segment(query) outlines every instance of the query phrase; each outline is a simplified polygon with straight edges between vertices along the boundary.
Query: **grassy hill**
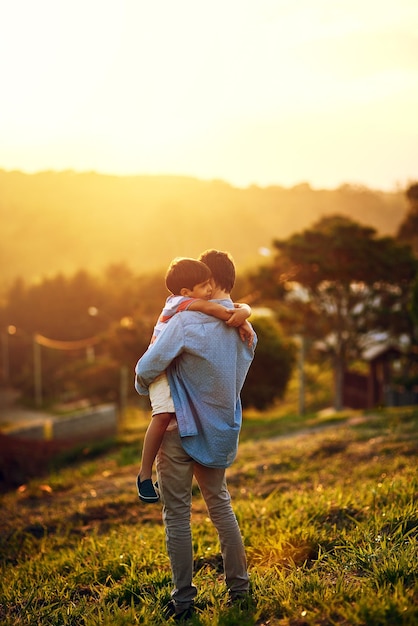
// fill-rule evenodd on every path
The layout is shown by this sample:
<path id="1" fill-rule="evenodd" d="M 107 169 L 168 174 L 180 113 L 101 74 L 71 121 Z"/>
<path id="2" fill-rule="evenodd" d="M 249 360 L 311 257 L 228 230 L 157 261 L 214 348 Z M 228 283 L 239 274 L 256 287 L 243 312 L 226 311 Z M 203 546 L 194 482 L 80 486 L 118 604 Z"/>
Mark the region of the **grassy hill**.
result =
<path id="1" fill-rule="evenodd" d="M 275 187 L 261 188 L 254 186 L 244 189 L 234 187 L 222 181 L 205 181 L 192 178 L 168 176 L 139 176 L 123 177 L 102 175 L 94 173 L 46 172 L 30 175 L 15 171 L 0 171 L 0 214 L 2 237 L 0 257 L 1 279 L 8 281 L 20 276 L 29 281 L 63 272 L 70 273 L 82 268 L 95 272 L 101 271 L 111 263 L 126 263 L 137 273 L 164 270 L 174 256 L 197 256 L 202 250 L 212 247 L 230 250 L 240 270 L 260 264 L 259 248 L 270 247 L 273 239 L 284 238 L 311 225 L 322 215 L 340 213 L 376 228 L 380 234 L 394 234 L 406 211 L 406 204 L 403 192 L 388 193 L 347 186 L 334 190 L 314 190 L 307 184 L 289 188 Z"/>
<path id="2" fill-rule="evenodd" d="M 246 610 L 227 608 L 219 546 L 197 489 L 194 499 L 195 582 L 198 588 L 197 612 L 190 623 L 195 625 L 218 626 L 414 626 L 418 621 L 417 533 L 418 529 L 417 496 L 418 410 L 410 408 L 381 411 L 371 415 L 354 414 L 330 418 L 265 415 L 246 415 L 238 459 L 228 472 L 230 488 L 247 549 L 254 604 Z M 1 574 L 0 579 L 0 623 L 16 626 L 34 624 L 131 626 L 136 624 L 163 625 L 161 610 L 170 597 L 170 575 L 159 505 L 142 505 L 137 499 L 134 482 L 138 466 L 138 448 L 148 420 L 135 412 L 121 437 L 105 454 L 85 448 L 76 463 L 1 496 L 0 519 Z"/>

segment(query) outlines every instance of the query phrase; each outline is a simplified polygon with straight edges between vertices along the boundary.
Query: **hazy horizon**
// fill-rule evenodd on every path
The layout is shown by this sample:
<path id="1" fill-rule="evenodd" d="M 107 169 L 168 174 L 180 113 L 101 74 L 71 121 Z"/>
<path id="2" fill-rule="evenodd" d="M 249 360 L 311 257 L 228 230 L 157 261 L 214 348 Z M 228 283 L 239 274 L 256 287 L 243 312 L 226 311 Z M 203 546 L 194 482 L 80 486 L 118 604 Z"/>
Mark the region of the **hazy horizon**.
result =
<path id="1" fill-rule="evenodd" d="M 407 208 L 405 193 L 375 191 L 362 187 L 342 187 L 335 190 L 315 190 L 306 184 L 288 188 L 278 186 L 266 188 L 252 186 L 246 189 L 236 188 L 221 180 L 206 181 L 195 178 L 146 176 L 142 177 L 104 176 L 96 173 L 56 172 L 51 171 L 30 175 L 18 171 L 8 172 L 0 170 L 2 241 L 0 278 L 10 280 L 18 275 L 33 280 L 62 271 L 68 273 L 80 268 L 97 271 L 113 263 L 126 263 L 147 272 L 166 268 L 171 259 L 177 256 L 197 256 L 202 250 L 213 247 L 230 251 L 240 269 L 260 264 L 275 238 L 284 239 L 309 227 L 323 216 L 337 213 L 374 228 L 381 235 L 394 235 Z"/>

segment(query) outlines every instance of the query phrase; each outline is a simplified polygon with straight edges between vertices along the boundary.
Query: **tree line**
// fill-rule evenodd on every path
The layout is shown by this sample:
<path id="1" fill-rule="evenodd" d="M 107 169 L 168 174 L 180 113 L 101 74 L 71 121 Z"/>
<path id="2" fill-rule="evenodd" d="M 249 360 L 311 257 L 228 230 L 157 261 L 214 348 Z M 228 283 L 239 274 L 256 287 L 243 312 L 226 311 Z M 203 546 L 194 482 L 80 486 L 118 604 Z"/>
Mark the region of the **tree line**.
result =
<path id="1" fill-rule="evenodd" d="M 213 247 L 231 252 L 240 271 L 254 267 L 260 260 L 259 249 L 268 245 L 274 233 L 284 238 L 303 229 L 324 215 L 340 213 L 364 224 L 364 217 L 381 234 L 393 235 L 405 213 L 406 206 L 402 190 L 383 192 L 354 185 L 343 185 L 336 189 L 313 189 L 306 183 L 287 188 L 277 186 L 237 188 L 219 180 L 207 181 L 177 176 L 109 176 L 95 173 L 43 172 L 29 174 L 0 171 L 0 217 L 2 237 L 0 261 L 3 280 L 10 282 L 19 276 L 32 281 L 54 272 L 74 273 L 80 268 L 99 274 L 111 263 L 126 263 L 143 273 L 163 271 L 173 257 L 180 255 L 195 257 L 203 250 Z"/>
<path id="2" fill-rule="evenodd" d="M 48 406 L 87 399 L 91 402 L 120 402 L 120 379 L 122 370 L 128 373 L 128 397 L 136 398 L 133 386 L 133 374 L 135 363 L 148 347 L 155 322 L 168 295 L 163 274 L 137 275 L 124 264 L 109 266 L 103 276 L 96 276 L 84 270 L 69 277 L 61 274 L 27 286 L 22 279 L 17 279 L 6 293 L 0 309 L 0 325 L 2 332 L 2 382 L 20 389 L 27 404 L 39 404 L 36 367 L 42 368 L 42 406 Z M 259 335 L 268 337 L 259 350 L 261 365 L 269 363 L 268 368 L 274 375 L 274 382 L 267 377 L 262 386 L 257 385 L 260 375 L 253 374 L 253 381 L 248 383 L 244 398 L 244 403 L 263 409 L 276 399 L 283 396 L 291 371 L 294 355 L 292 343 L 286 339 L 275 320 L 260 320 L 256 324 Z M 236 299 L 245 292 L 247 279 L 239 276 L 235 290 Z M 255 364 L 254 372 L 261 367 Z M 37 362 L 41 358 L 41 367 Z"/>

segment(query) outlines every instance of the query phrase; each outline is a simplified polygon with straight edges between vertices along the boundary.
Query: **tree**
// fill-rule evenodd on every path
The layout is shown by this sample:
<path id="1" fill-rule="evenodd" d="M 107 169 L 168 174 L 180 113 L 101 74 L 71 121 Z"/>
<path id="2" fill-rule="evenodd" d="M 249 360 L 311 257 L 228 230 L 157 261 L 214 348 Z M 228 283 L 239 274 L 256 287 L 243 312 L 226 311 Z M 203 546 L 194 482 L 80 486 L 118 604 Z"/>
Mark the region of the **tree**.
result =
<path id="1" fill-rule="evenodd" d="M 335 377 L 335 408 L 339 411 L 342 407 L 342 387 L 344 370 L 350 358 L 358 356 L 368 336 L 381 330 L 393 336 L 411 332 L 410 316 L 407 311 L 410 288 L 416 272 L 417 264 L 409 246 L 400 245 L 390 237 L 377 238 L 373 228 L 361 225 L 345 217 L 331 216 L 322 219 L 311 228 L 286 240 L 273 241 L 276 252 L 270 274 L 276 281 L 282 281 L 287 290 L 285 298 L 288 306 L 303 310 L 302 320 L 306 321 L 303 331 L 321 338 L 323 348 L 332 359 Z"/>
<path id="2" fill-rule="evenodd" d="M 409 207 L 408 211 L 404 219 L 400 225 L 397 234 L 398 241 L 411 245 L 415 255 L 418 256 L 418 182 L 409 186 L 405 194 Z"/>
<path id="3" fill-rule="evenodd" d="M 251 366 L 241 395 L 244 407 L 250 406 L 260 410 L 264 410 L 283 397 L 285 391 L 290 378 L 295 360 L 296 349 L 294 344 L 286 339 L 277 322 L 270 318 L 261 317 L 251 320 L 258 337 L 258 342 L 253 362 Z"/>

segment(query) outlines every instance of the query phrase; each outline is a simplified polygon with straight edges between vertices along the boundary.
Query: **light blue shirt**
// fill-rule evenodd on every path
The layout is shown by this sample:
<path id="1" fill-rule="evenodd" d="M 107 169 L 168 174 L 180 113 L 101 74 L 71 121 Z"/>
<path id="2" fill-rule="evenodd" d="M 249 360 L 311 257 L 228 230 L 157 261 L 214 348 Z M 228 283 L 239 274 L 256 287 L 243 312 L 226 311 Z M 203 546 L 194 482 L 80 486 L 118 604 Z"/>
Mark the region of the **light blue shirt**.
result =
<path id="1" fill-rule="evenodd" d="M 139 394 L 147 395 L 150 383 L 162 372 L 166 370 L 175 409 L 179 432 L 183 448 L 194 459 L 206 467 L 227 468 L 236 457 L 242 420 L 240 393 L 253 357 L 257 339 L 255 335 L 251 348 L 241 339 L 236 328 L 228 327 L 224 321 L 199 312 L 184 311 L 173 317 L 138 362 L 135 369 L 136 375 L 135 388 Z M 223 305 L 232 308 L 232 300 L 216 300 Z"/>

